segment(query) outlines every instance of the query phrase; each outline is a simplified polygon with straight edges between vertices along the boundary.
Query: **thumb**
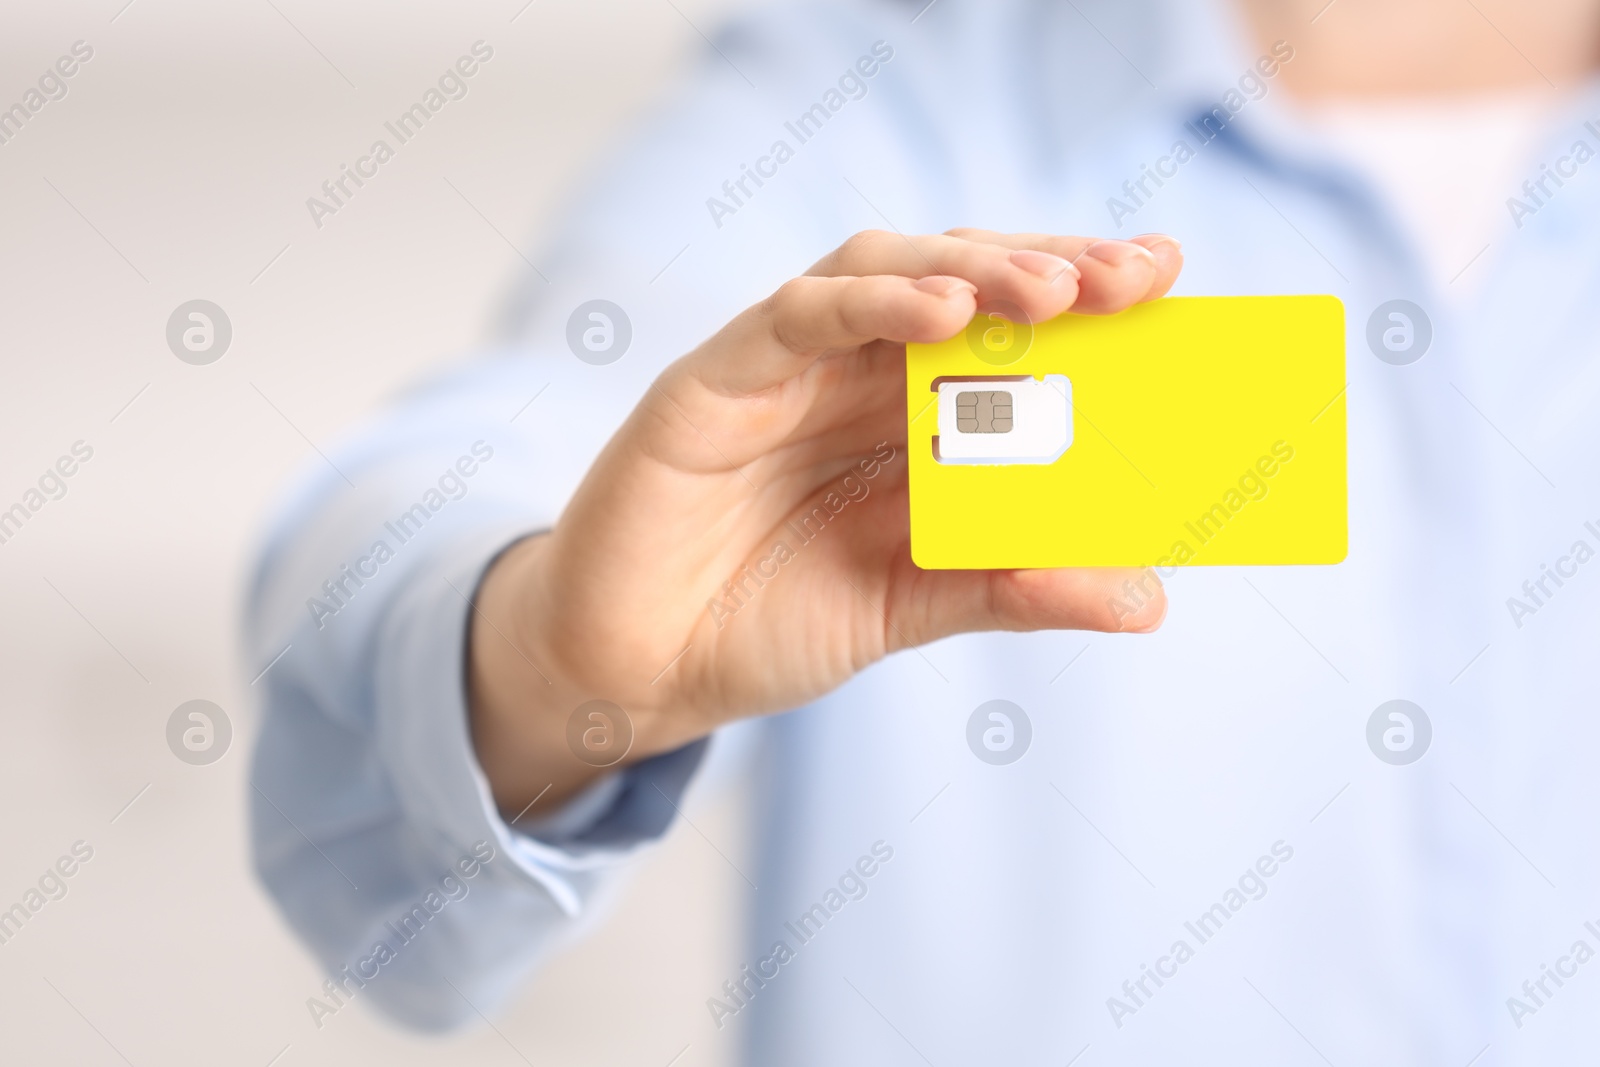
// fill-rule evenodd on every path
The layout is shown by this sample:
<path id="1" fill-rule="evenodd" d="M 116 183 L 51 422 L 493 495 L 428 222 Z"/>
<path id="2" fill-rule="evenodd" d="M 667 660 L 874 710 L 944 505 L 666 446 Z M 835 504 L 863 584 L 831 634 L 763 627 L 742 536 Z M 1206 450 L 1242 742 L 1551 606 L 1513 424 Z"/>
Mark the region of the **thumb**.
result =
<path id="1" fill-rule="evenodd" d="M 916 574 L 885 600 L 890 648 L 922 644 L 962 632 L 1070 629 L 1110 632 L 1150 632 L 1160 627 L 1168 608 L 1164 589 L 1154 569 L 1080 568 L 1037 570 L 923 571 L 906 561 Z"/>

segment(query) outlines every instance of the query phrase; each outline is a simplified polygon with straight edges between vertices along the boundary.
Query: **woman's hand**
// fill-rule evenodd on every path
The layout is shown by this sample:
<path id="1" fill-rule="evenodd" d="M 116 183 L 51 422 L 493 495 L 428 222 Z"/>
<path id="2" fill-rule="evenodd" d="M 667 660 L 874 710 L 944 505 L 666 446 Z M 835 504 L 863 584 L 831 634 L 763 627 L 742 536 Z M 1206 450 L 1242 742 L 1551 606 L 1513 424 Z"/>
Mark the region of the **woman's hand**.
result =
<path id="1" fill-rule="evenodd" d="M 670 750 L 736 719 L 792 708 L 823 695 L 888 653 L 966 630 L 1154 630 L 1166 611 L 1160 595 L 1119 623 L 1108 606 L 1129 570 L 922 571 L 910 560 L 905 455 L 905 342 L 942 342 L 963 330 L 981 302 L 1004 299 L 1038 322 L 1065 312 L 1111 313 L 1166 293 L 1182 265 L 1177 242 L 1154 234 L 1130 242 L 957 230 L 933 237 L 867 232 L 855 237 L 666 369 L 603 450 L 553 530 L 508 549 L 484 578 L 471 632 L 469 673 L 475 746 L 501 808 L 514 813 L 538 798 L 541 809 L 557 803 L 602 773 L 568 748 L 567 720 L 586 700 L 607 699 L 624 709 L 634 729 L 629 761 Z"/>

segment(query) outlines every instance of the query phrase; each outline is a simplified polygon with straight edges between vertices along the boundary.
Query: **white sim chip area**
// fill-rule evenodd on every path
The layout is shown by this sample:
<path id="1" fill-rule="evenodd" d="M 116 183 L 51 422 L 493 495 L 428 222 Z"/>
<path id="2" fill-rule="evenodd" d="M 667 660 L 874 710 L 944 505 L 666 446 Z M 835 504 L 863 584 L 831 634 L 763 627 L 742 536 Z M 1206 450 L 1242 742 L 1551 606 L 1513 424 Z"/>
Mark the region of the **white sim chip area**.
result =
<path id="1" fill-rule="evenodd" d="M 948 378 L 938 381 L 937 404 L 938 435 L 934 441 L 935 459 L 945 464 L 1051 464 L 1070 447 L 1073 437 L 1071 382 L 1064 375 L 1050 374 L 1040 380 L 1029 377 Z"/>

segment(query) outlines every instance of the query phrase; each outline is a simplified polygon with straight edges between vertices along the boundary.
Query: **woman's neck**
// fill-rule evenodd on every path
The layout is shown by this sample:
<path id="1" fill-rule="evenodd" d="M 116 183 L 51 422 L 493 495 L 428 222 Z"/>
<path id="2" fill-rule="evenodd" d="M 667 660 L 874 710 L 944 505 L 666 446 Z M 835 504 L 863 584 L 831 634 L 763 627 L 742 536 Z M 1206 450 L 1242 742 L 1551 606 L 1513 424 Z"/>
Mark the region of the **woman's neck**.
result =
<path id="1" fill-rule="evenodd" d="M 1238 0 L 1245 19 L 1261 42 L 1287 41 L 1296 49 L 1296 61 L 1282 68 L 1285 87 L 1301 99 L 1461 95 L 1540 86 L 1566 90 L 1586 79 L 1600 62 L 1600 3 L 1595 0 L 1331 0 Z"/>

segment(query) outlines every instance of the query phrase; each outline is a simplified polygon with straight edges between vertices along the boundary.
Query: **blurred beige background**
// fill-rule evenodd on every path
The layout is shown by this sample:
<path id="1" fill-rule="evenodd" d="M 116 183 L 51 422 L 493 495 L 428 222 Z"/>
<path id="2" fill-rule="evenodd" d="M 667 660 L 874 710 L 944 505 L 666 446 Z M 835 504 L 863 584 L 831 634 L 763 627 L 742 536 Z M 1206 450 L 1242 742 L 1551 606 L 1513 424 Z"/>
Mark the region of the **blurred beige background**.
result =
<path id="1" fill-rule="evenodd" d="M 529 269 L 501 235 L 532 247 L 603 147 L 678 83 L 737 0 L 504 0 L 466 5 L 288 0 L 68 0 L 0 13 L 0 108 L 9 106 L 80 39 L 95 55 L 0 152 L 0 315 L 5 385 L 0 390 L 0 508 L 9 507 L 80 438 L 95 454 L 0 551 L 1 808 L 0 910 L 13 905 L 80 838 L 95 854 L 0 952 L 0 1062 L 34 1064 L 632 1064 L 687 1067 L 728 1062 L 733 1050 L 708 1031 L 703 1000 L 735 969 L 744 885 L 717 850 L 739 863 L 746 850 L 738 788 L 705 791 L 666 845 L 641 864 L 612 923 L 555 962 L 495 1026 L 444 1039 L 407 1036 L 358 1006 L 313 1027 L 305 1004 L 321 977 L 253 880 L 244 831 L 245 771 L 257 714 L 234 635 L 246 567 L 271 500 L 309 457 L 422 370 L 466 353 L 484 337 L 503 294 Z M 496 50 L 462 100 L 451 102 L 340 214 L 314 229 L 304 202 L 479 38 Z M 168 750 L 163 731 L 174 707 L 197 697 L 221 704 L 236 731 L 227 756 L 210 766 L 186 766 Z M 194 297 L 216 301 L 231 317 L 235 338 L 219 363 L 192 367 L 173 357 L 163 335 L 171 310 Z"/>

